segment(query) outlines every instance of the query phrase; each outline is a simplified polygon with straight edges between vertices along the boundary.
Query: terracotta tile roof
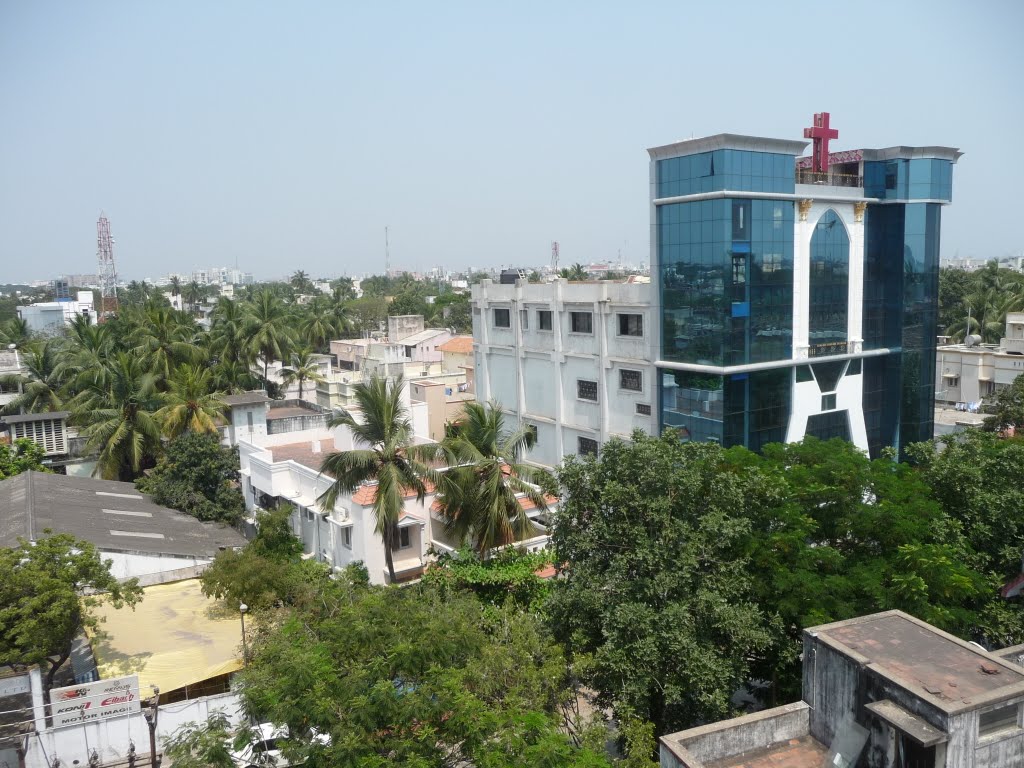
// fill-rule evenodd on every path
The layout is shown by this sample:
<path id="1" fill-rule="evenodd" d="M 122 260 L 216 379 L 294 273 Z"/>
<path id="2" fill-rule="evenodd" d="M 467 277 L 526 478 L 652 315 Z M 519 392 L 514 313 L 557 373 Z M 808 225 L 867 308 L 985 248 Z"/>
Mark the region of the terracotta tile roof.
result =
<path id="1" fill-rule="evenodd" d="M 525 511 L 531 510 L 537 507 L 532 500 L 524 496 L 517 499 L 521 508 Z M 431 512 L 440 512 L 441 508 L 441 505 L 439 501 L 435 500 L 431 506 Z M 558 503 L 558 498 L 549 495 L 544 497 L 549 505 L 554 505 Z"/>
<path id="2" fill-rule="evenodd" d="M 556 570 L 554 565 L 548 565 L 536 570 L 534 574 L 540 578 L 545 580 L 553 578 L 556 574 Z"/>
<path id="3" fill-rule="evenodd" d="M 472 351 L 473 337 L 469 335 L 463 335 L 461 336 L 456 336 L 437 347 L 442 352 L 458 354 L 470 354 Z"/>
<path id="4" fill-rule="evenodd" d="M 373 504 L 376 498 L 377 490 L 377 484 L 359 486 L 361 487 L 352 494 L 352 503 L 364 506 L 369 506 Z M 416 498 L 416 491 L 409 489 L 405 489 L 403 493 L 403 499 Z M 435 489 L 431 483 L 426 482 L 425 486 L 428 494 L 433 493 Z"/>

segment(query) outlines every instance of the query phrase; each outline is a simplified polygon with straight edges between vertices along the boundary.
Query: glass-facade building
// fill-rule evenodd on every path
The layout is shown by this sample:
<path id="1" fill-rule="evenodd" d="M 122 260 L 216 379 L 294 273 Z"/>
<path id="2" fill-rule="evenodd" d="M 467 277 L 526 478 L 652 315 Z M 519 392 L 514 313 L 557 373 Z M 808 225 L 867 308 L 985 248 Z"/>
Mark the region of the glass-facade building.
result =
<path id="1" fill-rule="evenodd" d="M 831 176 L 803 184 L 799 167 L 807 143 L 724 134 L 651 149 L 652 274 L 661 321 L 658 357 L 662 428 L 675 428 L 684 439 L 707 440 L 759 450 L 765 443 L 799 439 L 806 435 L 849 438 L 876 457 L 885 448 L 932 437 L 940 206 L 951 201 L 952 166 L 960 153 L 950 148 L 897 148 L 843 153 Z"/>

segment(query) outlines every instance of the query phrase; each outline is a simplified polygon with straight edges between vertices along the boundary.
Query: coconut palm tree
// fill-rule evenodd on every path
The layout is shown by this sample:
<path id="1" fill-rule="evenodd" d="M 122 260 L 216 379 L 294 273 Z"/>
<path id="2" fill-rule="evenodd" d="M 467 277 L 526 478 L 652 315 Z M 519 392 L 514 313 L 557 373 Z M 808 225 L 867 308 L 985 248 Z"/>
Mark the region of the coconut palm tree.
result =
<path id="1" fill-rule="evenodd" d="M 62 363 L 66 352 L 66 345 L 61 339 L 51 338 L 31 343 L 20 351 L 20 363 L 26 373 L 5 377 L 4 383 L 8 386 L 19 386 L 20 394 L 0 411 L 5 414 L 15 414 L 23 412 L 33 413 L 62 410 L 65 405 L 65 386 L 68 380 L 68 371 Z"/>
<path id="2" fill-rule="evenodd" d="M 180 277 L 175 275 L 170 278 L 169 285 L 171 289 L 172 296 L 176 297 L 181 294 L 182 285 Z"/>
<path id="3" fill-rule="evenodd" d="M 155 413 L 166 437 L 173 438 L 185 432 L 218 433 L 218 424 L 227 409 L 222 392 L 213 392 L 214 377 L 209 367 L 185 364 L 177 367 L 168 382 L 168 391 L 161 397 L 164 405 Z"/>
<path id="4" fill-rule="evenodd" d="M 19 316 L 8 320 L 0 326 L 0 344 L 3 348 L 7 348 L 12 344 L 19 350 L 23 349 L 27 346 L 31 339 L 31 333 L 27 321 Z"/>
<path id="5" fill-rule="evenodd" d="M 297 294 L 310 294 L 315 290 L 315 286 L 305 271 L 301 270 L 297 270 L 291 277 L 289 283 Z"/>
<path id="6" fill-rule="evenodd" d="M 270 290 L 264 289 L 256 293 L 251 303 L 247 304 L 247 315 L 244 332 L 246 341 L 246 349 L 254 356 L 260 357 L 263 361 L 263 377 L 267 380 L 269 361 L 277 359 L 284 359 L 292 341 L 289 331 L 289 316 L 288 307 Z"/>
<path id="7" fill-rule="evenodd" d="M 155 414 L 161 404 L 156 385 L 156 377 L 149 369 L 145 361 L 135 354 L 120 352 L 108 360 L 105 371 L 94 376 L 86 388 L 75 397 L 71 404 L 72 422 L 82 427 L 81 434 L 87 438 L 86 451 L 98 453 L 97 471 L 105 479 L 132 480 L 153 463 L 160 448 L 161 431 Z"/>
<path id="8" fill-rule="evenodd" d="M 586 281 L 589 275 L 585 267 L 582 264 L 576 263 L 571 266 L 572 267 L 560 269 L 559 276 L 567 279 L 570 281 Z"/>
<path id="9" fill-rule="evenodd" d="M 335 337 L 338 330 L 330 301 L 327 297 L 318 296 L 304 308 L 298 328 L 300 336 L 314 349 L 319 352 L 327 352 L 330 340 Z"/>
<path id="10" fill-rule="evenodd" d="M 534 444 L 535 434 L 524 426 L 511 431 L 505 428 L 503 412 L 497 403 L 467 402 L 459 419 L 443 446 L 451 469 L 442 475 L 439 487 L 438 502 L 447 532 L 459 541 L 473 541 L 482 557 L 492 549 L 530 538 L 535 532 L 534 525 L 520 504 L 520 497 L 527 499 L 539 510 L 547 510 L 547 500 L 537 484 L 550 479 L 547 473 L 521 462 L 522 453 Z"/>
<path id="11" fill-rule="evenodd" d="M 209 338 L 211 354 L 221 362 L 247 362 L 252 359 L 246 348 L 245 328 L 247 320 L 244 305 L 227 297 L 220 297 L 212 313 L 212 321 Z"/>
<path id="12" fill-rule="evenodd" d="M 322 510 L 331 510 L 341 495 L 353 492 L 363 484 L 372 481 L 377 482 L 373 505 L 376 533 L 382 537 L 390 582 L 396 582 L 392 551 L 398 543 L 398 525 L 405 495 L 412 491 L 421 503 L 427 492 L 427 482 L 434 482 L 437 476 L 426 464 L 436 452 L 436 448 L 412 445 L 413 431 L 408 411 L 402 401 L 402 376 L 390 381 L 379 376 L 355 385 L 354 392 L 358 412 L 342 411 L 328 423 L 330 427 L 345 426 L 350 430 L 357 444 L 364 444 L 365 448 L 329 453 L 322 461 L 321 472 L 335 478 L 330 487 L 319 499 Z"/>
<path id="13" fill-rule="evenodd" d="M 299 386 L 299 400 L 303 400 L 303 387 L 305 382 L 311 382 L 318 383 L 327 380 L 320 372 L 319 366 L 308 348 L 302 347 L 293 354 L 291 366 L 281 368 L 281 374 L 283 383 L 286 388 L 297 382 Z"/>
<path id="14" fill-rule="evenodd" d="M 145 309 L 143 318 L 131 335 L 132 339 L 136 344 L 134 352 L 146 359 L 151 370 L 164 382 L 170 379 L 172 371 L 177 365 L 185 363 L 196 363 L 203 359 L 204 351 L 193 343 L 196 329 L 193 322 L 181 322 L 185 315 L 169 308 L 157 308 L 151 307 Z"/>

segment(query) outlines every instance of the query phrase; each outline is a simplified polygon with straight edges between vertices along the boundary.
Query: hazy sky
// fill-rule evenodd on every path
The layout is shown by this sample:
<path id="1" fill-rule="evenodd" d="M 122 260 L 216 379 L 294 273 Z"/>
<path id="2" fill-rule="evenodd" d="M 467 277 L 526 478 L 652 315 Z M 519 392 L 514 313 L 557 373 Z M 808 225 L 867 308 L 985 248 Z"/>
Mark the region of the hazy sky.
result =
<path id="1" fill-rule="evenodd" d="M 302 2 L 0 0 L 0 283 L 95 271 L 95 222 L 102 209 L 111 220 L 119 273 L 130 279 L 235 262 L 260 277 L 281 276 L 301 267 L 316 277 L 382 271 L 385 225 L 390 226 L 392 267 L 539 265 L 549 261 L 551 240 L 560 241 L 562 263 L 649 259 L 647 147 L 687 137 L 729 132 L 798 139 L 816 111 L 830 111 L 841 136 L 834 149 L 935 144 L 957 146 L 966 153 L 954 170 L 954 204 L 943 211 L 943 255 L 990 257 L 1024 252 L 1020 223 L 1024 73 L 1024 2 L 783 2 L 479 2 Z"/>

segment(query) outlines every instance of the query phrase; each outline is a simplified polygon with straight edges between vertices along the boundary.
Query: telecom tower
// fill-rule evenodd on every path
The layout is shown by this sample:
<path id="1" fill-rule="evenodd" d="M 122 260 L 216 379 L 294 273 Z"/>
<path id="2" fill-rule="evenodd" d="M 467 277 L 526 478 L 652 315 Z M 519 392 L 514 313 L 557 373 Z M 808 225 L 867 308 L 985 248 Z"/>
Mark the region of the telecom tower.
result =
<path id="1" fill-rule="evenodd" d="M 117 308 L 117 300 L 116 291 L 117 277 L 113 249 L 114 241 L 110 233 L 110 222 L 102 213 L 97 223 L 97 275 L 101 290 L 101 297 L 99 309 L 99 314 L 101 318 L 115 312 Z"/>

